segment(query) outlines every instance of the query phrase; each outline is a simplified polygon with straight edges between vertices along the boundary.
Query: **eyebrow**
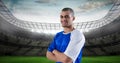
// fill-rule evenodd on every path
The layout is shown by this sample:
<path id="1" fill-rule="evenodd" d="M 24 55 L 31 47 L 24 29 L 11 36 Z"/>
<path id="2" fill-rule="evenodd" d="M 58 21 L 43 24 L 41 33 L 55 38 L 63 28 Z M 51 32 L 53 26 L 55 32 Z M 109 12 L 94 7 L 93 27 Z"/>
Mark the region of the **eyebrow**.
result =
<path id="1" fill-rule="evenodd" d="M 65 16 L 60 15 L 60 17 L 69 17 L 69 15 L 65 15 Z"/>

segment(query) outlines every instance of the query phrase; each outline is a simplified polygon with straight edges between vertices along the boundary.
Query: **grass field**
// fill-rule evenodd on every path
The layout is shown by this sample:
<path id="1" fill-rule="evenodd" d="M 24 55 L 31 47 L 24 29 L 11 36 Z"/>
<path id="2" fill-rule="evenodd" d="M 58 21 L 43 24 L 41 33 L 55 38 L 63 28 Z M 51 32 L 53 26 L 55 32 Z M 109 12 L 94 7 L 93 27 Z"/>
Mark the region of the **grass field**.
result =
<path id="1" fill-rule="evenodd" d="M 0 63 L 56 63 L 54 62 L 49 60 L 45 57 L 30 57 L 16 56 L 3 56 L 1 57 L 0 58 Z M 83 57 L 82 59 L 82 63 L 120 63 L 120 56 L 99 56 L 95 57 Z"/>

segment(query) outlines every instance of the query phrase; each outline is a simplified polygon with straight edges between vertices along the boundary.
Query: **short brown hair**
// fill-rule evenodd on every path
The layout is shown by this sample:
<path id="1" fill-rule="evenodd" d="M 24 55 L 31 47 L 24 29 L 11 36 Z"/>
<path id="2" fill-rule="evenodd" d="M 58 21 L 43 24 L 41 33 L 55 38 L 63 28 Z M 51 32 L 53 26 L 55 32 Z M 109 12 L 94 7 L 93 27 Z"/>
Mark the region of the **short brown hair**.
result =
<path id="1" fill-rule="evenodd" d="M 72 8 L 66 7 L 67 8 L 63 8 L 62 11 L 69 11 L 73 14 L 71 15 L 74 16 L 74 12 Z"/>

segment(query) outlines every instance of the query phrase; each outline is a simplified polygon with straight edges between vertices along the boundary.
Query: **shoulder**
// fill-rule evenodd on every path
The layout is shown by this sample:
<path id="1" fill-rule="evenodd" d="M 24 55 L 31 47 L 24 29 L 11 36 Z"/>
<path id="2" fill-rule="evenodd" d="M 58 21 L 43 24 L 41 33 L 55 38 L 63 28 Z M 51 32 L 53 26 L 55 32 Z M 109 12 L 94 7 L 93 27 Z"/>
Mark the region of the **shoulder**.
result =
<path id="1" fill-rule="evenodd" d="M 84 34 L 80 31 L 76 29 L 72 31 L 71 34 L 74 35 L 79 36 L 77 35 L 82 35 Z"/>
<path id="2" fill-rule="evenodd" d="M 63 31 L 59 31 L 61 32 L 56 33 L 56 35 L 60 35 L 63 34 Z"/>
<path id="3" fill-rule="evenodd" d="M 59 31 L 61 32 L 56 33 L 55 37 L 57 37 L 63 34 L 63 31 Z"/>
<path id="4" fill-rule="evenodd" d="M 84 34 L 80 31 L 75 29 L 75 31 L 74 29 L 71 33 L 71 39 L 74 38 L 79 39 L 80 38 L 84 38 Z"/>

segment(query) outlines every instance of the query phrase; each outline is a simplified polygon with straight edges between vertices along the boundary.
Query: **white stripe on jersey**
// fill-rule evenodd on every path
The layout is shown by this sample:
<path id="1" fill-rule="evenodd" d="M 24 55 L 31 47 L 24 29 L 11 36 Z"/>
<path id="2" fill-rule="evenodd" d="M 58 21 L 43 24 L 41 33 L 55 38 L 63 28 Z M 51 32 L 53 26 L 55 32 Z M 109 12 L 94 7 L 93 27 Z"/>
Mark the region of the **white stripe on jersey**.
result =
<path id="1" fill-rule="evenodd" d="M 71 33 L 70 41 L 67 48 L 64 53 L 66 55 L 72 59 L 73 63 L 75 63 L 75 59 L 76 60 L 78 56 L 81 51 L 82 47 L 83 47 L 85 42 L 85 38 L 83 34 L 82 32 L 81 34 L 81 32 L 77 30 L 73 30 Z"/>

